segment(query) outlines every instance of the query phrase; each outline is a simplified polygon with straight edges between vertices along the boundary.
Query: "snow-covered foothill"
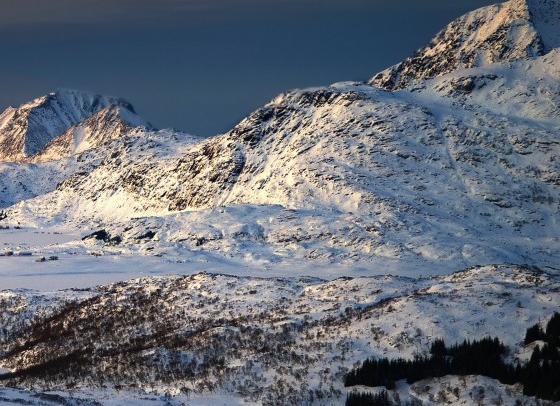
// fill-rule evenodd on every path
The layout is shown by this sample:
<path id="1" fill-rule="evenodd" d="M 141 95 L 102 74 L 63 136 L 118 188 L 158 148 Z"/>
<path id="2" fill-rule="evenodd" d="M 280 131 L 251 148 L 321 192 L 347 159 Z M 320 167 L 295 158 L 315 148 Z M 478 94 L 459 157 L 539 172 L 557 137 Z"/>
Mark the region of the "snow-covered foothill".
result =
<path id="1" fill-rule="evenodd" d="M 135 399 L 132 389 L 183 401 L 186 395 L 193 398 L 228 399 L 235 404 L 246 401 L 258 404 L 341 404 L 347 392 L 360 388 L 343 388 L 345 373 L 368 357 L 411 358 L 418 355 L 427 355 L 434 340 L 443 337 L 448 344 L 487 337 L 498 337 L 509 349 L 508 361 L 526 358 L 527 349 L 523 344 L 525 329 L 548 318 L 559 308 L 560 277 L 536 269 L 514 266 L 476 267 L 441 277 L 413 278 L 384 275 L 355 278 L 344 277 L 328 280 L 313 277 L 263 278 L 206 273 L 178 276 L 144 278 L 81 290 L 73 289 L 49 293 L 25 290 L 0 291 L 0 324 L 10 326 L 1 336 L 0 365 L 17 374 L 10 382 L 28 389 L 34 386 L 72 392 L 72 396 L 79 397 L 91 388 L 107 386 L 108 390 L 98 398 L 102 405 L 111 389 L 124 390 L 123 395 Z M 465 402 L 482 387 L 487 398 L 519 399 L 534 405 L 536 400 L 522 396 L 520 387 L 509 387 L 483 377 L 445 377 L 397 387 L 401 399 L 418 398 L 429 404 L 444 404 L 448 401 Z M 66 359 L 64 369 L 58 369 L 55 359 Z M 30 374 L 34 365 L 44 372 Z"/>

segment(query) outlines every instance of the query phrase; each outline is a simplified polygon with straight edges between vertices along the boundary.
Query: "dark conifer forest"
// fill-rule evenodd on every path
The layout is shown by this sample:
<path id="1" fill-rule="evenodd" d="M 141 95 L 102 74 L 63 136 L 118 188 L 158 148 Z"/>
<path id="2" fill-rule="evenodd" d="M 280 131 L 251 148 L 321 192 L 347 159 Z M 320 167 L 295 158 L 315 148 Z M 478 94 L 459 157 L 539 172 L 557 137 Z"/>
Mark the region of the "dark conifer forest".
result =
<path id="1" fill-rule="evenodd" d="M 480 375 L 495 379 L 504 384 L 523 384 L 523 394 L 545 400 L 560 401 L 560 356 L 558 348 L 560 344 L 560 313 L 554 313 L 544 331 L 539 324 L 527 328 L 524 345 L 530 345 L 538 340 L 545 343 L 535 345 L 529 362 L 512 364 L 503 361 L 508 350 L 499 339 L 489 337 L 472 341 L 466 340 L 462 343 L 448 346 L 443 339 L 436 339 L 431 346 L 430 357 L 418 357 L 413 360 L 380 358 L 382 359 L 366 359 L 360 367 L 351 371 L 345 377 L 345 387 L 360 385 L 371 387 L 384 387 L 389 390 L 394 389 L 396 381 L 405 379 L 409 385 L 423 379 L 441 377 L 447 375 Z M 346 406 L 359 405 L 383 406 L 392 404 L 387 397 L 381 394 L 363 393 L 348 395 Z"/>

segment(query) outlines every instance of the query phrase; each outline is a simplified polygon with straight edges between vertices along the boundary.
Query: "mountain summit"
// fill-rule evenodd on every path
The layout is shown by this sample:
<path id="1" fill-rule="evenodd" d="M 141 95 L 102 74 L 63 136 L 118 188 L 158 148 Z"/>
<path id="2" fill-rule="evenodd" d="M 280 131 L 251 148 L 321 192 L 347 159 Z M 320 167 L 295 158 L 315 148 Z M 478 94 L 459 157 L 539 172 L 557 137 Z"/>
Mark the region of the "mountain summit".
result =
<path id="1" fill-rule="evenodd" d="M 482 8 L 466 14 L 452 22 L 435 36 L 428 44 L 400 63 L 374 76 L 369 83 L 375 86 L 388 90 L 402 89 L 408 86 L 412 81 L 440 76 L 458 69 L 487 66 L 494 63 L 514 60 L 522 58 L 542 56 L 560 45 L 560 0 L 512 0 L 508 2 Z"/>
<path id="2" fill-rule="evenodd" d="M 107 125 L 99 122 L 80 125 L 83 121 L 97 114 L 100 119 L 99 113 L 112 106 L 111 112 L 119 111 L 121 126 L 150 126 L 147 122 L 137 116 L 132 105 L 124 99 L 99 95 L 75 90 L 60 89 L 15 108 L 10 107 L 0 114 L 0 161 L 11 161 L 34 160 L 34 156 L 40 152 L 49 142 L 70 131 L 72 135 L 67 134 L 66 139 L 70 136 L 75 144 L 75 148 L 64 148 L 65 156 L 85 148 L 86 144 L 90 147 L 98 145 L 94 142 L 88 144 L 83 135 L 91 135 L 98 140 L 108 136 L 115 136 L 115 132 L 105 132 L 104 136 L 92 134 L 91 127 L 100 128 Z M 61 157 L 50 155 L 54 159 Z M 114 124 L 115 115 L 113 114 L 112 119 Z M 41 154 L 44 160 L 45 154 Z"/>

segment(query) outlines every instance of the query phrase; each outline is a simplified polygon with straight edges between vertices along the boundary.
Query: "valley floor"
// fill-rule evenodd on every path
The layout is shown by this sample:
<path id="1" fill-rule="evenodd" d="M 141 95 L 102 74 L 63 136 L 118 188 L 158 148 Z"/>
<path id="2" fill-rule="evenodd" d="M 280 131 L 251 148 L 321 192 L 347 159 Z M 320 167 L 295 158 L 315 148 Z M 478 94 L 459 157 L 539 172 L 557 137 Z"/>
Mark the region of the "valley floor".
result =
<path id="1" fill-rule="evenodd" d="M 160 245 L 151 253 L 140 253 L 133 247 L 124 245 L 113 247 L 107 247 L 85 244 L 80 238 L 88 232 L 55 228 L 41 229 L 28 228 L 0 230 L 0 289 L 33 289 L 45 291 L 76 288 L 85 288 L 148 276 L 189 275 L 201 272 L 223 273 L 239 276 L 262 277 L 297 277 L 307 275 L 325 279 L 332 279 L 346 276 L 357 277 L 364 276 L 387 275 L 418 277 L 449 274 L 448 264 L 439 266 L 435 264 L 426 265 L 424 261 L 403 261 L 392 258 L 383 258 L 376 261 L 337 261 L 316 259 L 308 261 L 286 257 L 282 262 L 272 262 L 239 254 L 228 256 L 204 250 L 195 251 L 176 249 L 169 253 L 172 244 Z M 250 246 L 253 253 L 256 247 Z"/>

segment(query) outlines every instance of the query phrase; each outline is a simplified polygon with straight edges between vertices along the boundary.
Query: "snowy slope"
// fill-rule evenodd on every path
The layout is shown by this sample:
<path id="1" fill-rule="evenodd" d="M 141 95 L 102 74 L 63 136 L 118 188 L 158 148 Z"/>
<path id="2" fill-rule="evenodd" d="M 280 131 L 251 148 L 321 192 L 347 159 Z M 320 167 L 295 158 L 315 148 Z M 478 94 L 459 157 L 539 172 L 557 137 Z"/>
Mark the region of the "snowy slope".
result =
<path id="1" fill-rule="evenodd" d="M 5 208 L 22 201 L 46 194 L 55 190 L 60 183 L 71 177 L 79 177 L 89 173 L 102 164 L 111 156 L 117 156 L 127 149 L 133 149 L 139 153 L 133 158 L 140 160 L 147 154 L 160 161 L 171 160 L 191 145 L 199 142 L 201 138 L 182 133 L 166 130 L 149 130 L 144 127 L 131 127 L 114 115 L 112 120 L 95 120 L 99 115 L 94 115 L 46 145 L 34 158 L 38 163 L 24 163 L 0 162 L 0 190 L 4 193 L 0 194 L 0 208 Z M 91 142 L 98 141 L 85 139 L 79 144 L 86 149 L 82 152 L 72 152 L 71 156 L 64 158 L 69 150 L 67 142 L 72 142 L 71 137 L 75 131 L 81 129 L 97 138 L 103 148 L 89 148 Z M 108 131 L 98 131 L 99 126 Z M 113 111 L 113 106 L 108 108 Z"/>
<path id="2" fill-rule="evenodd" d="M 98 119 L 105 118 L 113 121 L 118 118 L 124 124 L 131 126 L 150 126 L 136 115 L 132 106 L 123 99 L 98 95 L 74 90 L 60 89 L 56 91 L 15 108 L 10 107 L 0 115 L 0 161 L 20 161 L 35 155 L 49 142 L 68 131 L 74 132 L 75 141 L 82 141 L 83 135 L 77 135 L 81 132 L 87 133 L 86 138 L 90 135 L 92 143 L 85 141 L 81 148 L 77 144 L 72 149 L 67 148 L 62 151 L 65 155 L 55 155 L 50 157 L 57 159 L 72 153 L 82 151 L 84 147 L 99 145 L 93 142 L 102 137 L 98 134 L 91 137 L 91 133 L 96 130 L 96 125 L 91 121 L 75 127 L 79 123 L 98 112 L 112 106 L 110 110 L 100 114 Z M 97 126 L 108 126 L 112 124 L 108 122 Z M 45 160 L 45 152 L 41 158 Z M 105 129 L 99 128 L 100 132 Z"/>
<path id="3" fill-rule="evenodd" d="M 267 405 L 342 404 L 347 389 L 343 388 L 344 374 L 367 356 L 409 358 L 427 353 L 434 339 L 444 337 L 447 343 L 498 336 L 511 350 L 509 359 L 525 359 L 528 349 L 522 345 L 526 328 L 538 322 L 545 323 L 559 306 L 559 277 L 526 267 L 494 266 L 473 268 L 444 277 L 417 279 L 387 276 L 339 279 L 328 281 L 315 278 L 246 278 L 204 273 L 181 277 L 145 278 L 82 291 L 67 290 L 56 293 L 41 293 L 34 291 L 0 291 L 0 326 L 12 326 L 0 335 L 0 365 L 13 372 L 25 371 L 7 382 L 18 387 L 39 387 L 72 391 L 71 397 L 83 397 L 92 386 L 112 389 L 140 389 L 163 396 L 167 392 L 169 402 L 184 402 L 186 396 L 221 396 L 223 404 L 236 404 L 242 400 Z M 518 387 L 506 387 L 488 379 L 448 377 L 400 388 L 402 400 L 414 396 L 430 404 L 447 404 L 447 400 L 465 400 L 469 405 L 469 393 L 482 385 L 490 398 L 501 396 L 511 405 L 519 398 L 532 405 L 536 401 L 522 396 Z M 431 400 L 434 386 L 447 388 L 447 399 Z M 105 404 L 103 395 L 92 395 Z M 63 360 L 63 369 L 55 360 Z"/>

